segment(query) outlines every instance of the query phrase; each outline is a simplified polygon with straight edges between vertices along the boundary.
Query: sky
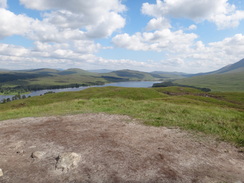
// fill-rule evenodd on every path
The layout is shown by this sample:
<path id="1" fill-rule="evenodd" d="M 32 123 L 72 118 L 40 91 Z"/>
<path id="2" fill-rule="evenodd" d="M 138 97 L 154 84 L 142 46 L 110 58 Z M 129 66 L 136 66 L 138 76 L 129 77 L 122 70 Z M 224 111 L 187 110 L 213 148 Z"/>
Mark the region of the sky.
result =
<path id="1" fill-rule="evenodd" d="M 14 70 L 44 68 L 64 69 L 77 68 L 88 70 L 106 69 L 113 70 L 127 69 L 145 71 L 158 71 L 195 73 L 212 71 L 236 62 L 244 58 L 244 0 L 238 0 L 114 0 L 9 0 L 0 0 L 0 69 L 9 69 Z"/>

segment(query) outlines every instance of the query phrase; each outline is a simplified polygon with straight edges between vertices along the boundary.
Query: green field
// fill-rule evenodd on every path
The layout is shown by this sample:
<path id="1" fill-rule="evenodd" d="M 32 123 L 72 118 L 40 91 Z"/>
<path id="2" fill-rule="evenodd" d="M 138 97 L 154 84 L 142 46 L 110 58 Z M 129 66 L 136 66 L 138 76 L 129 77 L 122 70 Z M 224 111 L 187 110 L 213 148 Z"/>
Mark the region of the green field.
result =
<path id="1" fill-rule="evenodd" d="M 102 112 L 112 114 L 119 114 L 128 115 L 139 120 L 146 125 L 174 127 L 179 127 L 186 130 L 201 132 L 215 137 L 219 139 L 234 143 L 239 146 L 244 146 L 244 92 L 214 92 L 206 93 L 196 89 L 191 88 L 179 87 L 151 88 L 131 88 L 109 87 L 104 87 L 100 88 L 91 88 L 77 92 L 67 92 L 52 94 L 14 101 L 3 104 L 0 104 L 0 120 L 12 119 L 16 118 L 73 114 L 86 113 L 95 113 Z"/>

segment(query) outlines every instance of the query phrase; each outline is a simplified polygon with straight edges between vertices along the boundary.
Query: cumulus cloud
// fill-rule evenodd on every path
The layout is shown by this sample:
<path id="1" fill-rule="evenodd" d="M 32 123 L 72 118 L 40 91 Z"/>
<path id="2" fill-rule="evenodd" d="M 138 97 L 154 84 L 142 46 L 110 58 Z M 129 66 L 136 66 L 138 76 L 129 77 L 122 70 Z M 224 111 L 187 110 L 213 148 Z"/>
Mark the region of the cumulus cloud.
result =
<path id="1" fill-rule="evenodd" d="M 105 13 L 103 12 L 111 11 L 120 12 L 125 10 L 126 8 L 121 2 L 120 0 L 108 0 L 104 1 L 98 0 L 87 1 L 81 0 L 68 0 L 70 1 L 64 0 L 51 0 L 53 1 L 47 0 L 34 0 L 36 1 L 30 0 L 20 0 L 21 4 L 26 5 L 24 6 L 31 9 L 42 10 L 49 10 L 62 9 L 70 11 L 76 13 L 87 15 L 97 14 L 97 15 Z M 95 17 L 90 17 L 93 18 Z"/>
<path id="2" fill-rule="evenodd" d="M 189 30 L 193 30 L 197 29 L 197 26 L 193 24 L 189 26 L 188 29 Z"/>
<path id="3" fill-rule="evenodd" d="M 13 35 L 30 35 L 29 37 L 36 40 L 38 36 L 41 40 L 50 41 L 60 41 L 60 39 L 80 39 L 85 36 L 89 38 L 101 38 L 110 36 L 115 31 L 124 27 L 126 22 L 125 19 L 119 14 L 126 10 L 125 6 L 118 0 L 110 0 L 103 2 L 99 0 L 87 1 L 80 0 L 66 1 L 56 0 L 52 1 L 46 0 L 39 0 L 35 1 L 29 0 L 21 0 L 22 4 L 29 8 L 41 10 L 50 10 L 43 12 L 43 20 L 36 20 L 25 15 L 17 15 L 10 11 L 2 8 L 0 8 L 0 25 L 1 23 L 0 32 L 0 38 L 1 38 Z M 0 5 L 5 7 L 6 1 L 1 0 Z M 16 29 L 16 25 L 18 25 L 18 29 Z"/>
<path id="4" fill-rule="evenodd" d="M 94 44 L 90 43 L 90 47 L 87 47 L 87 43 L 85 44 L 79 41 L 72 45 L 64 43 L 56 44 L 51 44 L 39 42 L 35 42 L 35 47 L 32 49 L 27 49 L 23 47 L 19 46 L 4 44 L 0 44 L 0 60 L 1 68 L 16 69 L 40 68 L 44 67 L 55 68 L 59 67 L 64 68 L 72 68 L 74 67 L 86 69 L 96 68 L 100 68 L 117 69 L 118 67 L 122 67 L 126 68 L 130 67 L 137 68 L 151 67 L 151 65 L 145 63 L 132 60 L 128 59 L 103 59 L 105 58 L 94 56 L 93 52 L 101 46 L 98 43 L 94 48 Z M 79 48 L 74 48 L 75 46 L 79 46 Z"/>
<path id="5" fill-rule="evenodd" d="M 236 11 L 231 14 L 217 14 L 210 17 L 209 20 L 215 23 L 219 29 L 224 29 L 232 27 L 236 27 L 239 26 L 241 20 L 244 20 L 244 11 Z"/>
<path id="6" fill-rule="evenodd" d="M 6 10 L 7 9 L 0 8 L 0 29 L 0 38 L 1 38 L 13 35 L 23 35 L 30 29 L 30 25 L 34 20 L 24 15 L 16 15 L 10 11 Z M 18 28 L 15 26 L 18 25 Z"/>
<path id="7" fill-rule="evenodd" d="M 167 19 L 163 17 L 158 17 L 160 18 L 154 18 L 149 21 L 146 28 L 147 31 L 156 30 L 160 30 L 164 29 L 171 28 L 171 26 L 168 20 L 169 19 Z"/>
<path id="8" fill-rule="evenodd" d="M 237 34 L 232 37 L 225 38 L 222 41 L 205 44 L 201 41 L 197 41 L 197 35 L 192 33 L 191 34 L 187 34 L 182 31 L 177 31 L 173 32 L 168 29 L 164 29 L 158 31 L 152 32 L 136 33 L 132 35 L 126 34 L 120 34 L 116 36 L 112 40 L 115 46 L 125 48 L 130 50 L 139 51 L 156 51 L 162 53 L 164 58 L 158 65 L 152 64 L 155 69 L 160 68 L 160 70 L 179 71 L 183 71 L 191 73 L 202 72 L 206 72 L 210 70 L 215 70 L 226 65 L 231 64 L 243 58 L 244 58 L 244 34 Z M 188 28 L 196 28 L 195 26 L 191 26 Z"/>
<path id="9" fill-rule="evenodd" d="M 237 56 L 244 58 L 244 51 L 243 53 L 244 47 L 244 35 L 242 34 L 237 34 L 232 37 L 225 38 L 223 41 L 217 42 L 209 43 L 209 45 L 211 48 L 215 48 L 215 51 L 218 52 L 223 53 L 225 55 L 234 56 L 238 55 Z"/>
<path id="10" fill-rule="evenodd" d="M 30 0 L 20 0 L 20 2 L 28 8 L 40 10 L 50 10 L 52 11 L 44 14 L 44 21 L 54 25 L 58 27 L 64 28 L 79 29 L 85 29 L 88 37 L 94 38 L 98 38 L 110 36 L 113 32 L 124 27 L 125 25 L 125 19 L 119 14 L 123 12 L 127 9 L 121 2 L 120 0 L 108 0 L 104 1 L 98 0 L 89 1 L 79 0 L 73 0 L 69 1 L 63 0 L 55 0 L 51 1 L 47 0 L 38 0 L 34 1 Z"/>
<path id="11" fill-rule="evenodd" d="M 112 40 L 112 41 L 115 45 L 115 46 L 124 48 L 132 50 L 155 51 L 168 51 L 177 50 L 179 50 L 177 51 L 189 49 L 187 48 L 192 45 L 192 43 L 197 37 L 197 35 L 192 33 L 191 34 L 187 34 L 180 30 L 178 31 L 173 32 L 169 29 L 158 30 L 160 31 L 151 32 L 137 33 L 133 35 L 123 34 L 116 35 Z"/>
<path id="12" fill-rule="evenodd" d="M 46 12 L 43 14 L 44 20 L 44 22 L 47 22 L 61 28 L 69 28 L 76 29 L 82 27 L 83 27 L 90 24 L 88 20 L 84 18 L 86 17 L 85 16 L 78 14 L 76 14 L 66 10 L 58 10 L 56 11 Z"/>
<path id="13" fill-rule="evenodd" d="M 0 25 L 1 23 L 0 30 L 0 38 L 2 38 L 14 35 L 19 35 L 27 37 L 33 40 L 47 42 L 62 42 L 76 40 L 86 39 L 85 33 L 82 31 L 78 29 L 72 29 L 68 28 L 64 29 L 58 27 L 45 21 L 42 21 L 28 17 L 25 15 L 19 14 L 21 15 L 17 15 L 8 10 L 0 8 Z M 16 28 L 16 25 L 18 25 L 18 28 Z"/>
<path id="14" fill-rule="evenodd" d="M 114 12 L 111 12 L 106 15 L 103 16 L 103 19 L 102 19 L 96 24 L 85 27 L 87 28 L 87 33 L 88 37 L 94 38 L 105 37 L 110 36 L 115 30 L 123 28 L 125 25 L 125 19 L 123 18 L 118 14 Z"/>
<path id="15" fill-rule="evenodd" d="M 240 21 L 244 19 L 244 11 L 237 10 L 235 6 L 229 3 L 228 4 L 228 0 L 190 0 L 167 0 L 161 1 L 163 0 L 157 0 L 155 4 L 143 3 L 142 9 L 142 13 L 150 16 L 157 17 L 161 17 L 168 16 L 176 18 L 186 18 L 191 19 L 197 22 L 207 20 L 212 22 L 216 24 L 220 29 L 238 26 Z"/>
<path id="16" fill-rule="evenodd" d="M 58 43 L 54 44 L 39 42 L 35 42 L 34 48 L 29 49 L 19 46 L 4 44 L 0 44 L 0 63 L 2 68 L 17 69 L 15 68 L 21 69 L 43 67 L 57 68 L 57 66 L 63 68 L 77 67 L 87 69 L 92 68 L 106 68 L 110 69 L 125 68 L 137 69 L 141 70 L 145 68 L 149 70 L 180 71 L 192 73 L 193 72 L 206 72 L 206 71 L 218 69 L 224 65 L 231 64 L 243 58 L 244 58 L 244 34 L 237 34 L 232 37 L 226 38 L 221 41 L 205 44 L 200 41 L 195 41 L 188 42 L 189 46 L 185 45 L 183 49 L 174 49 L 174 47 L 167 47 L 171 49 L 171 54 L 166 54 L 165 58 L 160 62 L 138 61 L 127 59 L 106 59 L 94 55 L 94 51 L 101 49 L 101 45 L 92 43 L 94 42 L 88 40 L 85 42 L 77 40 L 77 42 L 69 43 Z M 129 40 L 138 38 L 136 39 L 147 41 L 141 44 L 145 44 L 147 49 L 154 50 L 153 43 L 154 45 L 153 38 L 155 38 L 154 34 L 145 35 L 139 33 L 132 36 L 127 35 Z M 175 35 L 177 33 L 169 32 L 163 34 L 166 36 L 171 34 Z M 139 49 L 141 45 L 139 44 L 138 47 L 132 49 Z M 152 45 L 149 44 L 151 41 Z"/>
<path id="17" fill-rule="evenodd" d="M 109 0 L 105 2 L 99 0 L 89 1 L 78 0 L 72 1 L 64 1 L 58 0 L 50 1 L 40 0 L 34 1 L 22 0 L 21 3 L 29 8 L 43 10 L 42 14 L 42 19 L 35 19 L 23 14 L 18 15 L 6 9 L 0 8 L 0 39 L 3 38 L 14 35 L 19 35 L 28 38 L 33 41 L 34 47 L 29 49 L 19 46 L 4 44 L 0 44 L 0 57 L 1 67 L 7 66 L 10 61 L 14 67 L 19 68 L 41 67 L 45 65 L 57 67 L 57 64 L 64 68 L 73 67 L 82 67 L 90 63 L 97 65 L 105 63 L 107 64 L 116 62 L 121 63 L 131 63 L 131 61 L 119 60 L 109 60 L 103 59 L 94 55 L 99 49 L 105 49 L 101 44 L 94 42 L 94 38 L 100 38 L 110 36 L 118 29 L 123 28 L 125 24 L 125 20 L 120 13 L 124 12 L 126 9 L 119 0 Z M 0 0 L 1 3 L 6 2 Z M 19 28 L 15 28 L 17 24 Z"/>
<path id="18" fill-rule="evenodd" d="M 22 57 L 20 56 L 25 56 L 29 54 L 29 50 L 23 47 L 19 46 L 12 45 L 6 44 L 0 44 L 0 55 L 15 56 Z"/>
<path id="19" fill-rule="evenodd" d="M 179 68 L 187 72 L 205 72 L 211 70 L 215 70 L 238 61 L 244 57 L 244 52 L 242 51 L 244 48 L 244 34 L 237 34 L 232 37 L 225 38 L 224 40 L 210 43 L 205 45 L 203 42 L 199 41 L 193 44 L 191 48 L 184 52 L 179 52 L 177 51 L 173 54 L 168 55 L 166 59 L 161 62 L 164 65 L 170 67 L 169 63 L 173 64 Z M 178 62 L 179 57 L 181 60 L 181 62 Z"/>

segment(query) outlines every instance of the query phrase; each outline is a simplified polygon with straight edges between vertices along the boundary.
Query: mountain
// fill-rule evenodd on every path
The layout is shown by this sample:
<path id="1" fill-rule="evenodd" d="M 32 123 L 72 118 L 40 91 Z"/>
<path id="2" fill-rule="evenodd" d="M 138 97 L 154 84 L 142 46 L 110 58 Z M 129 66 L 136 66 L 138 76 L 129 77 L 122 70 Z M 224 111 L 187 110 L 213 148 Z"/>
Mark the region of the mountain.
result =
<path id="1" fill-rule="evenodd" d="M 110 73 L 103 74 L 100 76 L 110 82 L 130 81 L 148 80 L 156 80 L 160 79 L 158 78 L 153 77 L 150 73 L 138 71 L 126 69 L 122 70 L 119 70 L 110 72 Z"/>
<path id="2" fill-rule="evenodd" d="M 228 65 L 218 70 L 212 72 L 206 73 L 200 73 L 192 76 L 192 77 L 176 80 L 175 79 L 174 83 L 185 85 L 200 87 L 205 88 L 209 88 L 213 91 L 244 91 L 244 59 L 243 59 L 233 64 L 229 65 Z"/>
<path id="3" fill-rule="evenodd" d="M 241 60 L 233 64 L 229 65 L 226 66 L 212 73 L 214 74 L 218 74 L 229 73 L 244 72 L 244 59 Z"/>
<path id="4" fill-rule="evenodd" d="M 228 65 L 219 69 L 215 71 L 204 73 L 193 74 L 192 76 L 208 75 L 211 74 L 217 74 L 232 73 L 244 72 L 244 59 L 241 60 L 233 64 Z"/>

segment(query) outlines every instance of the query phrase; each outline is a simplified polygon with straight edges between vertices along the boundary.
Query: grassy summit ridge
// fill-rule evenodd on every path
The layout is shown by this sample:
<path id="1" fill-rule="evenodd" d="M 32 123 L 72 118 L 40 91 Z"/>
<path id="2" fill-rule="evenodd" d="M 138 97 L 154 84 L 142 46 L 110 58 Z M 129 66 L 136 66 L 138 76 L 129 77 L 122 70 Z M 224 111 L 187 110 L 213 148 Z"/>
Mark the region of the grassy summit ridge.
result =
<path id="1" fill-rule="evenodd" d="M 177 126 L 183 129 L 198 131 L 213 135 L 223 140 L 233 142 L 240 146 L 244 146 L 244 92 L 234 93 L 225 92 L 205 93 L 196 89 L 177 87 L 155 88 L 131 88 L 109 87 L 91 88 L 77 92 L 67 92 L 45 95 L 11 102 L 4 104 L 0 104 L 0 120 L 16 118 L 41 116 L 62 115 L 84 113 L 92 113 L 103 112 L 113 114 L 119 114 L 128 115 L 134 118 L 140 119 L 144 124 L 158 126 Z"/>

